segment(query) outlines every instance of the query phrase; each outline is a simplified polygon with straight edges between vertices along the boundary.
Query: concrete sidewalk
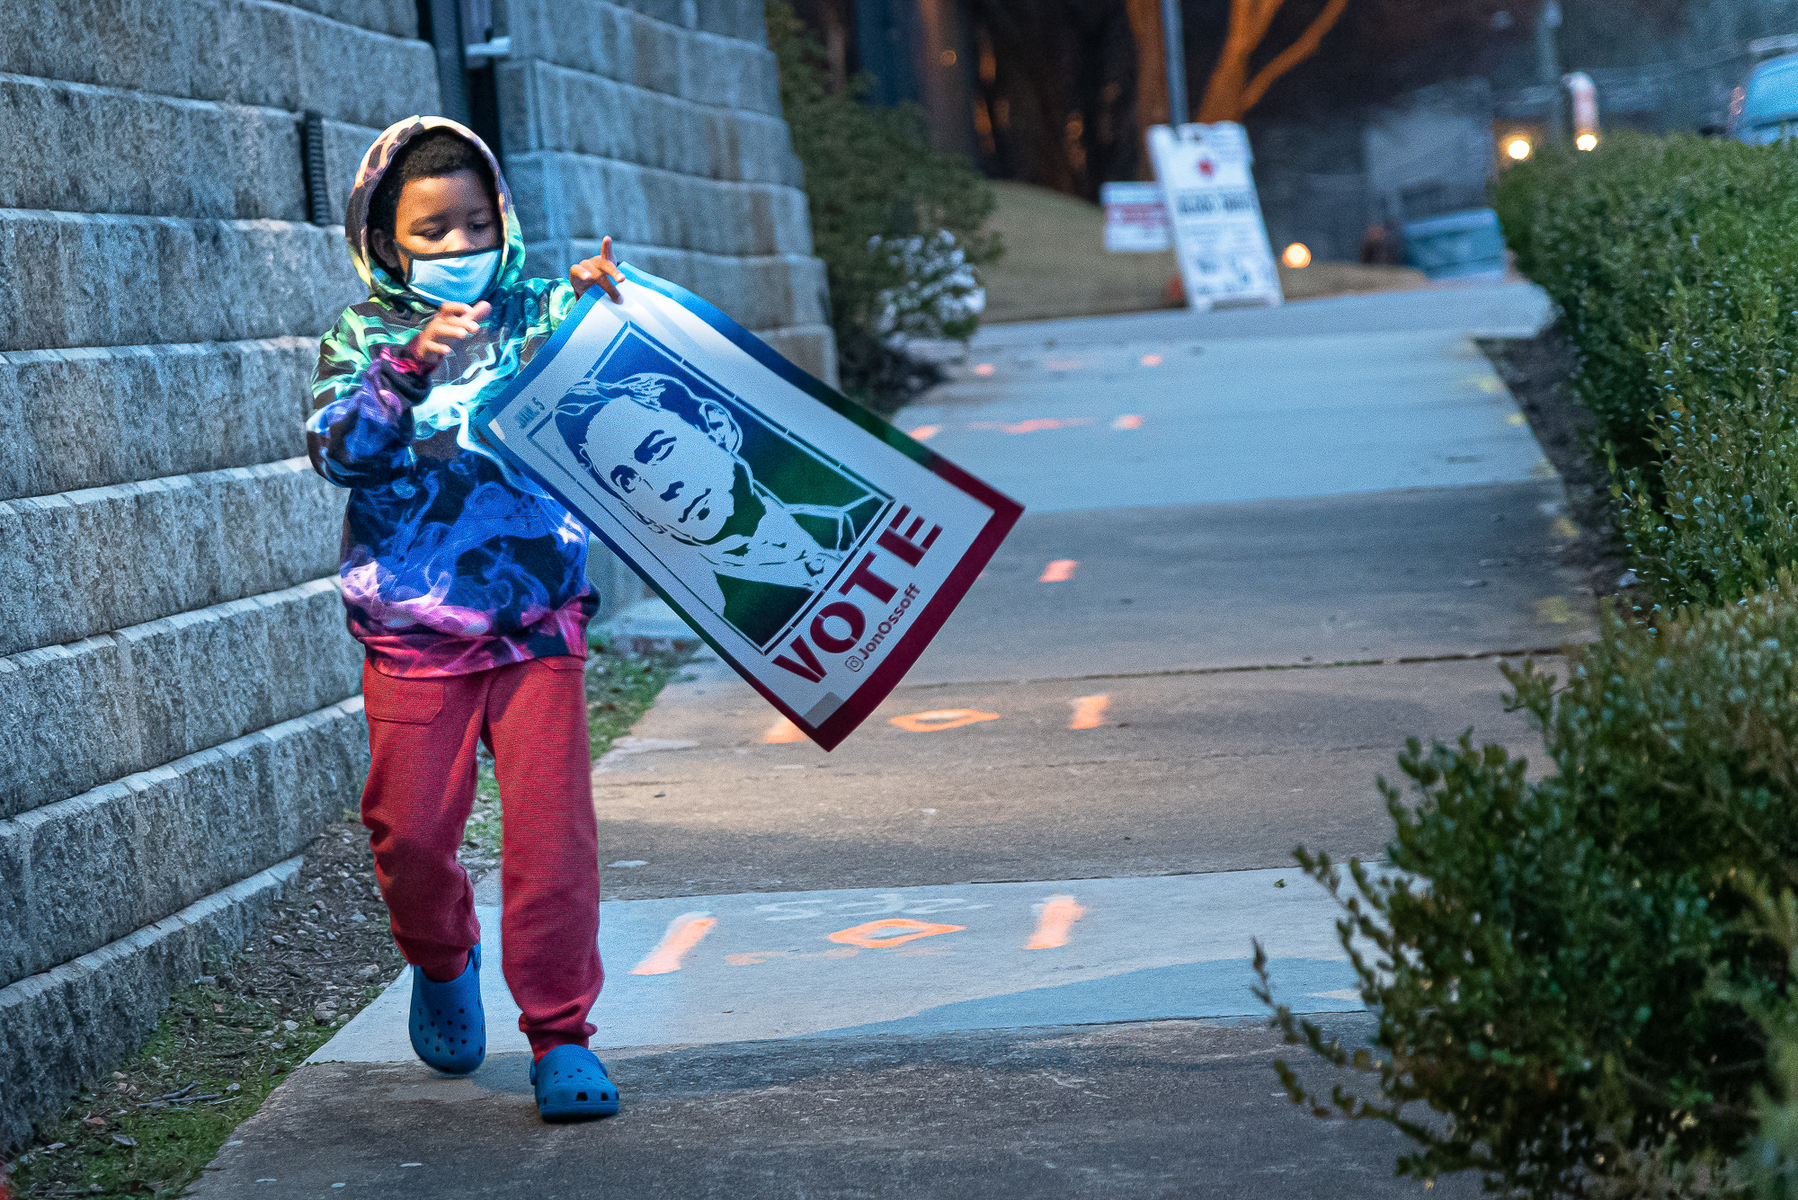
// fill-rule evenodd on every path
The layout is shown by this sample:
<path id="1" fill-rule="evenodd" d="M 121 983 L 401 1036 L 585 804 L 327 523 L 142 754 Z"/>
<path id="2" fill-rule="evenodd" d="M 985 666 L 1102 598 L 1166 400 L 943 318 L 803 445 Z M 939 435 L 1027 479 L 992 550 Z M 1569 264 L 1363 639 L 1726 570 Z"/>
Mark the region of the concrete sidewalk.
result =
<path id="1" fill-rule="evenodd" d="M 1450 739 L 1467 729 L 1534 758 L 1540 745 L 1519 715 L 1504 713 L 1498 661 L 1590 636 L 1591 606 L 1556 560 L 1576 530 L 1511 398 L 1468 341 L 1471 331 L 1526 331 L 1546 309 L 1534 290 L 1506 287 L 1332 301 L 1204 318 L 1162 314 L 985 331 L 953 382 L 899 419 L 972 472 L 1012 488 L 1032 508 L 903 686 L 834 754 L 791 739 L 762 700 L 714 661 L 673 686 L 594 776 L 605 868 L 601 944 L 611 975 L 593 1017 L 625 1102 L 617 1119 L 556 1129 L 536 1121 L 512 1009 L 489 947 L 489 1063 L 471 1079 L 440 1078 L 410 1057 L 403 1030 L 404 980 L 350 1024 L 244 1125 L 193 1194 L 841 1197 L 1267 1196 L 1386 1197 L 1423 1191 L 1390 1177 L 1400 1140 L 1375 1125 L 1319 1122 L 1288 1105 L 1269 1065 L 1281 1055 L 1321 1082 L 1303 1053 L 1281 1050 L 1247 991 L 1253 937 L 1268 944 L 1278 996 L 1356 1039 L 1372 1028 L 1336 940 L 1332 902 L 1292 866 L 1293 845 L 1378 858 L 1391 823 L 1375 783 L 1409 735 Z M 1474 1180 L 1453 1180 L 1433 1194 L 1473 1194 Z"/>

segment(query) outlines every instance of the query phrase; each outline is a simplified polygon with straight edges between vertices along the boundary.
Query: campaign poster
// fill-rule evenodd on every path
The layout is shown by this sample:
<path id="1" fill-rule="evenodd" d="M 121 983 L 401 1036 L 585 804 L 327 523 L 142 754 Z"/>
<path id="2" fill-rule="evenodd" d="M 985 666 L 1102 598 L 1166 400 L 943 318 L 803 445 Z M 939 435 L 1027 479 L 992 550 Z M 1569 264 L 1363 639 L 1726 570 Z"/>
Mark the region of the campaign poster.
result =
<path id="1" fill-rule="evenodd" d="M 1156 253 L 1168 251 L 1171 243 L 1163 188 L 1157 183 L 1131 182 L 1108 182 L 1101 185 L 1101 201 L 1105 215 L 1104 249 L 1114 253 Z"/>
<path id="2" fill-rule="evenodd" d="M 1147 138 L 1157 177 L 1164 189 L 1183 284 L 1189 307 L 1204 311 L 1226 302 L 1259 300 L 1277 306 L 1284 298 L 1251 171 L 1252 157 L 1245 129 L 1234 122 L 1151 127 Z"/>
<path id="3" fill-rule="evenodd" d="M 675 285 L 625 265 L 621 305 L 594 286 L 512 384 L 474 417 L 474 427 L 506 460 L 560 502 L 636 570 L 695 631 L 783 714 L 824 749 L 832 749 L 878 705 L 922 653 L 1022 513 L 1022 507 L 796 367 L 710 304 Z"/>

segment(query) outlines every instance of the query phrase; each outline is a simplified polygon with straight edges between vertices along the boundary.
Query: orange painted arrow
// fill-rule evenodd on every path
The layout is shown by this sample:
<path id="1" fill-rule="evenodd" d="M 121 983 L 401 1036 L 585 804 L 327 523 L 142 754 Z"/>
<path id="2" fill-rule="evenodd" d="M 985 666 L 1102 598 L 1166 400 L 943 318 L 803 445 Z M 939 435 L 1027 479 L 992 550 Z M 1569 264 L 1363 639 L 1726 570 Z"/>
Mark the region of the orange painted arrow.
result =
<path id="1" fill-rule="evenodd" d="M 999 714 L 967 709 L 950 709 L 926 711 L 890 718 L 889 723 L 903 730 L 920 733 L 941 731 L 999 718 Z"/>
<path id="2" fill-rule="evenodd" d="M 1075 698 L 1072 702 L 1074 713 L 1068 728 L 1072 730 L 1084 730 L 1100 727 L 1104 722 L 1104 716 L 1109 700 L 1108 694 Z"/>
<path id="3" fill-rule="evenodd" d="M 921 938 L 965 930 L 964 926 L 926 923 L 905 918 L 884 918 L 830 934 L 829 941 L 872 949 L 888 948 Z"/>
<path id="4" fill-rule="evenodd" d="M 671 921 L 659 943 L 630 973 L 634 975 L 654 975 L 680 971 L 682 956 L 704 939 L 717 922 L 709 913 L 694 912 L 680 915 Z"/>
<path id="5" fill-rule="evenodd" d="M 806 735 L 794 725 L 790 719 L 782 716 L 763 733 L 762 740 L 763 744 L 784 744 L 806 741 Z"/>
<path id="6" fill-rule="evenodd" d="M 1058 948 L 1066 945 L 1070 939 L 1072 926 L 1088 911 L 1071 895 L 1055 894 L 1035 907 L 1039 915 L 1037 926 L 1025 949 L 1034 950 Z"/>

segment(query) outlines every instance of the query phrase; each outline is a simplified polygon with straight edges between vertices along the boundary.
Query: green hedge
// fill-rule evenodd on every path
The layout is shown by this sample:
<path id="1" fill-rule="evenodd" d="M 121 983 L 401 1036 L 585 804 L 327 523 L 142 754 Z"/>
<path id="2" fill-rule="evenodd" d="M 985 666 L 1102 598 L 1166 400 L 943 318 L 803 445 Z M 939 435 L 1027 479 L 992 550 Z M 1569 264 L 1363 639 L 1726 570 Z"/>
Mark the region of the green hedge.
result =
<path id="1" fill-rule="evenodd" d="M 1301 863 L 1345 904 L 1340 929 L 1368 1007 L 1379 1014 L 1377 1050 L 1352 1054 L 1326 1045 L 1283 1007 L 1277 1016 L 1294 1038 L 1378 1078 L 1378 1099 L 1335 1098 L 1341 1112 L 1395 1123 L 1418 1144 L 1399 1171 L 1421 1178 L 1477 1169 L 1495 1185 L 1534 1197 L 1590 1194 L 1596 1181 L 1648 1170 L 1664 1180 L 1693 1163 L 1723 1167 L 1755 1129 L 1756 1089 L 1770 1081 L 1762 1014 L 1785 1014 L 1788 946 L 1753 915 L 1759 896 L 1798 888 L 1798 592 L 1790 583 L 1740 605 L 1686 612 L 1653 626 L 1609 616 L 1600 642 L 1576 654 L 1565 686 L 1530 666 L 1506 670 L 1519 704 L 1540 728 L 1556 774 L 1534 783 L 1502 746 L 1411 746 L 1399 762 L 1414 784 L 1410 795 L 1381 781 L 1396 829 L 1385 870 L 1300 853 Z M 1284 1065 L 1280 1070 L 1295 1100 L 1324 1107 Z M 1407 1107 L 1419 1103 L 1449 1119 L 1429 1121 Z"/>
<path id="2" fill-rule="evenodd" d="M 1780 570 L 1798 565 L 1798 364 L 1798 150 L 1700 139 L 1616 134 L 1593 154 L 1554 150 L 1505 171 L 1495 202 L 1521 269 L 1550 293 L 1579 360 L 1571 386 L 1594 419 L 1594 451 L 1613 462 L 1613 493 L 1638 573 L 1663 604 L 1733 602 L 1768 585 Z"/>
<path id="3" fill-rule="evenodd" d="M 1551 150 L 1506 172 L 1495 199 L 1520 267 L 1550 293 L 1578 359 L 1571 385 L 1593 418 L 1592 449 L 1611 465 L 1612 496 L 1638 572 L 1659 602 L 1650 613 L 1606 614 L 1598 643 L 1574 651 L 1564 687 L 1532 667 L 1506 671 L 1518 704 L 1540 727 L 1553 774 L 1534 782 L 1502 746 L 1411 744 L 1399 763 L 1414 785 L 1408 794 L 1380 781 L 1397 831 L 1381 871 L 1298 852 L 1303 866 L 1344 904 L 1340 930 L 1379 1028 L 1374 1047 L 1347 1051 L 1276 1006 L 1288 1038 L 1372 1077 L 1375 1095 L 1315 1094 L 1281 1063 L 1289 1094 L 1320 1112 L 1391 1122 L 1415 1142 L 1399 1171 L 1421 1178 L 1477 1170 L 1491 1190 L 1532 1197 L 1798 1196 L 1798 630 L 1798 364 L 1798 149 L 1616 134 L 1595 154 Z M 1264 1001 L 1277 996 L 1262 959 Z"/>

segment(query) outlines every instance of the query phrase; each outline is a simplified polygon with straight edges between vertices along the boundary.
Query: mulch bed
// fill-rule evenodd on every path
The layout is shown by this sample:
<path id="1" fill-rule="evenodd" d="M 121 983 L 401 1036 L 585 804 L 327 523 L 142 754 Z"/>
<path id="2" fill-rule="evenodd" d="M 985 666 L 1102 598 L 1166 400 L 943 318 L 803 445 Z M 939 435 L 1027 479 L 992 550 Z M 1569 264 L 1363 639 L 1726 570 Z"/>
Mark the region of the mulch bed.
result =
<path id="1" fill-rule="evenodd" d="M 1631 606 L 1643 604 L 1644 593 L 1624 581 L 1630 558 L 1614 524 L 1609 478 L 1602 461 L 1591 456 L 1584 433 L 1592 426 L 1591 417 L 1565 384 L 1575 366 L 1575 352 L 1556 325 L 1532 339 L 1479 339 L 1478 344 L 1513 395 L 1548 460 L 1561 475 L 1567 492 L 1570 518 L 1582 534 L 1562 551 L 1561 565 L 1577 570 L 1595 598 L 1616 597 Z"/>

